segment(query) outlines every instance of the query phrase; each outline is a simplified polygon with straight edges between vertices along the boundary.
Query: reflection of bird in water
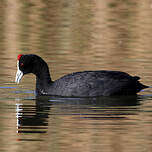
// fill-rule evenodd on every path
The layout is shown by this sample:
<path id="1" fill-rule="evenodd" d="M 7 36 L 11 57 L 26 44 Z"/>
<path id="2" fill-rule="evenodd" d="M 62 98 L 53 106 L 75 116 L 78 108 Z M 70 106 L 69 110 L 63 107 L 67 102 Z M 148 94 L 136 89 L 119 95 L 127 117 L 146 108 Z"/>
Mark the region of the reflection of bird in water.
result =
<path id="1" fill-rule="evenodd" d="M 33 105 L 29 105 L 17 104 L 17 122 L 17 128 L 18 128 L 17 132 L 20 133 L 46 133 L 46 129 L 48 128 L 48 122 L 47 120 L 48 116 L 49 106 L 45 106 L 36 104 L 35 106 Z"/>
<path id="2" fill-rule="evenodd" d="M 132 111 L 131 107 L 134 106 L 134 110 L 138 109 L 138 106 L 136 109 L 136 105 L 138 105 L 145 99 L 138 96 L 110 97 L 87 98 L 62 98 L 56 97 L 42 96 L 38 98 L 37 97 L 35 104 L 36 105 L 28 105 L 18 104 L 17 107 L 17 121 L 18 133 L 46 133 L 48 128 L 48 118 L 52 116 L 60 115 L 60 117 L 64 117 L 66 115 L 73 115 L 78 116 L 78 118 L 101 120 L 102 119 L 124 119 L 125 117 L 121 115 L 125 114 L 126 116 L 126 110 L 123 111 L 123 107 L 127 108 L 128 112 L 130 107 L 131 110 L 130 115 Z M 105 111 L 109 111 L 107 112 L 105 114 Z M 117 114 L 116 116 L 116 112 L 117 110 Z M 56 109 L 57 111 L 53 110 Z"/>
<path id="3" fill-rule="evenodd" d="M 48 96 L 41 96 L 36 98 L 36 103 L 41 104 L 54 104 L 52 105 L 59 104 L 63 105 L 61 104 L 67 105 L 65 104 L 72 105 L 77 105 L 81 106 L 84 105 L 88 105 L 105 106 L 134 106 L 140 104 L 140 101 L 145 99 L 141 96 L 117 96 L 103 97 L 105 96 L 97 97 L 81 98 L 72 98 L 68 97 L 62 98 L 64 97 Z"/>

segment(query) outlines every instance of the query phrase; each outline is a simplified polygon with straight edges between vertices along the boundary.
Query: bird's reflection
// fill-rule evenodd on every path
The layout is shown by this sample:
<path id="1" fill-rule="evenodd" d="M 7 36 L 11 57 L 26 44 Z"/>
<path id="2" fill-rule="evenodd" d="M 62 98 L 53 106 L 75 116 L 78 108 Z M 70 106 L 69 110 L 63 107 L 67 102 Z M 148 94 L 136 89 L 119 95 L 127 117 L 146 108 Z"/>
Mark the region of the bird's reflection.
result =
<path id="1" fill-rule="evenodd" d="M 46 133 L 46 131 L 48 127 L 48 122 L 47 117 L 48 119 L 48 113 L 50 106 L 39 105 L 39 104 L 32 105 L 16 104 L 16 108 L 17 114 L 16 112 L 17 120 L 17 132 L 20 133 Z"/>
<path id="2" fill-rule="evenodd" d="M 82 117 L 85 118 L 97 119 L 94 115 L 98 115 L 98 120 L 100 118 L 104 118 L 108 119 L 109 113 L 104 113 L 103 115 L 103 109 L 104 107 L 104 111 L 110 108 L 115 110 L 111 110 L 110 113 L 110 118 L 112 118 L 112 116 L 119 118 L 122 114 L 126 115 L 126 111 L 123 112 L 122 108 L 120 113 L 120 110 L 119 112 L 120 107 L 127 107 L 128 109 L 133 106 L 134 110 L 138 109 L 138 105 L 140 105 L 144 99 L 145 98 L 139 97 L 141 96 L 110 97 L 87 98 L 72 98 L 52 97 L 43 97 L 43 96 L 36 99 L 35 100 L 35 105 L 31 104 L 32 105 L 16 104 L 17 128 L 17 132 L 20 133 L 46 133 L 48 128 L 48 118 L 52 116 L 52 113 L 50 116 L 52 106 L 58 108 L 58 111 L 61 111 L 60 114 L 61 117 L 67 114 L 68 111 L 68 115 L 74 115 L 72 114 L 84 116 Z M 53 115 L 58 115 L 54 111 Z M 72 112 L 70 113 L 71 108 Z M 117 116 L 116 113 L 116 109 L 117 111 Z"/>
<path id="3" fill-rule="evenodd" d="M 71 104 L 75 105 L 75 104 L 80 106 L 80 107 L 84 105 L 89 106 L 89 105 L 104 106 L 135 106 L 141 104 L 141 100 L 142 101 L 145 99 L 144 96 L 119 96 L 103 97 L 98 97 L 84 98 L 80 98 L 66 97 L 46 96 L 41 96 L 36 99 L 36 103 L 37 105 L 54 104 L 52 105 L 59 104 Z"/>

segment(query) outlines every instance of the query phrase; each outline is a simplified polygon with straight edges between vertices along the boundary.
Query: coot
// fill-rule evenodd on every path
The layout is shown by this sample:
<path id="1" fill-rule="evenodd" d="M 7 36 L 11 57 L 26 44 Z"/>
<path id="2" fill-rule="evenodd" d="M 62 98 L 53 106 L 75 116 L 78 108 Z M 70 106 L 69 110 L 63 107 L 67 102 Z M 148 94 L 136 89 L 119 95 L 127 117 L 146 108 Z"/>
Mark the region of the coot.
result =
<path id="1" fill-rule="evenodd" d="M 16 80 L 15 80 L 18 84 L 24 74 L 32 73 L 36 75 L 36 96 L 43 95 L 65 96 L 72 97 L 88 97 L 101 96 L 122 95 L 136 95 L 136 93 L 143 89 L 149 87 L 144 85 L 137 80 L 141 79 L 137 76 L 131 76 L 128 74 L 124 72 L 116 71 L 107 71 L 103 70 L 99 71 L 90 71 L 76 72 L 69 74 L 66 75 L 55 81 L 52 81 L 47 63 L 39 56 L 33 54 L 29 54 L 25 55 L 20 54 L 17 58 L 17 67 Z"/>

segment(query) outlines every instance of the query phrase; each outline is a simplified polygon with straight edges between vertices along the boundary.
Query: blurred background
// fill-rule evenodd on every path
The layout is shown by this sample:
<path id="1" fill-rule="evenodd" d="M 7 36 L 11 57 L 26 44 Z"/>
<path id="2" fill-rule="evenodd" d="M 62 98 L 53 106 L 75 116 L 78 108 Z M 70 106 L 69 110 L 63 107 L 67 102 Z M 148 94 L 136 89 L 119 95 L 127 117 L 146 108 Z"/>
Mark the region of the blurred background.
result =
<path id="1" fill-rule="evenodd" d="M 35 103 L 34 88 L 35 90 L 35 78 L 32 74 L 24 77 L 19 85 L 14 84 L 16 69 L 17 54 L 35 54 L 39 55 L 47 62 L 51 72 L 52 79 L 55 80 L 64 75 L 73 72 L 87 70 L 118 70 L 126 72 L 132 75 L 137 75 L 141 77 L 141 82 L 147 85 L 152 85 L 152 1 L 150 0 L 89 0 L 0 0 L 0 95 L 0 144 L 1 145 L 0 151 L 39 151 L 43 151 L 52 150 L 52 152 L 65 151 L 77 152 L 78 151 L 85 151 L 89 152 L 98 151 L 117 152 L 136 151 L 140 152 L 152 150 L 151 142 L 152 126 L 151 127 L 152 115 L 151 90 L 139 93 L 143 99 L 119 99 L 119 103 L 122 101 L 128 102 L 133 100 L 132 105 L 104 107 L 99 104 L 88 105 L 88 99 L 86 105 L 59 104 L 57 99 L 51 99 L 56 103 L 48 106 L 40 106 Z"/>
<path id="2" fill-rule="evenodd" d="M 92 1 L 86 0 L 82 1 L 78 0 L 64 0 L 60 1 L 56 0 L 21 0 L 23 1 L 15 0 L 0 0 L 0 53 L 1 57 L 0 61 L 1 63 L 0 74 L 8 76 L 7 77 L 6 81 L 14 81 L 14 75 L 16 68 L 16 58 L 19 53 L 24 53 L 26 54 L 31 53 L 38 54 L 46 60 L 51 70 L 52 79 L 55 79 L 67 73 L 75 71 L 104 69 L 115 70 L 120 70 L 128 72 L 133 75 L 138 75 L 142 77 L 142 81 L 148 84 L 150 83 L 151 73 L 151 66 L 152 62 L 151 58 L 152 30 L 152 17 L 151 19 L 152 11 L 152 1 L 141 1 L 133 0 L 135 1 L 125 0 L 126 1 L 118 0 L 103 1 L 97 0 Z M 2 75 L 0 79 L 4 79 Z"/>

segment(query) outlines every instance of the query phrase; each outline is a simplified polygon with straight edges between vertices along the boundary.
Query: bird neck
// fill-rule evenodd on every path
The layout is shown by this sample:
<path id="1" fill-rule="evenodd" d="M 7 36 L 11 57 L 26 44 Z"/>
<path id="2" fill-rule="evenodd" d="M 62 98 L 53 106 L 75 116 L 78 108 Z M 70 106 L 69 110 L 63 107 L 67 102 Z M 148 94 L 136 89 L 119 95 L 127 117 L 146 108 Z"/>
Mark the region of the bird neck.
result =
<path id="1" fill-rule="evenodd" d="M 36 94 L 39 95 L 47 93 L 47 91 L 49 87 L 51 84 L 52 83 L 53 83 L 51 79 L 49 70 L 48 66 L 44 61 L 43 63 L 39 63 L 37 67 L 33 73 L 36 75 Z"/>

